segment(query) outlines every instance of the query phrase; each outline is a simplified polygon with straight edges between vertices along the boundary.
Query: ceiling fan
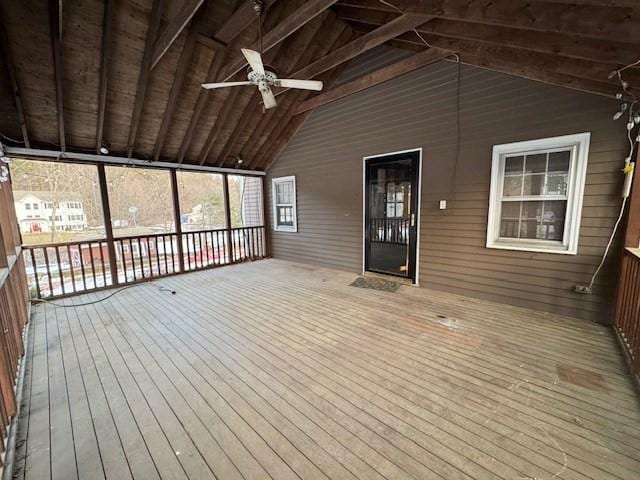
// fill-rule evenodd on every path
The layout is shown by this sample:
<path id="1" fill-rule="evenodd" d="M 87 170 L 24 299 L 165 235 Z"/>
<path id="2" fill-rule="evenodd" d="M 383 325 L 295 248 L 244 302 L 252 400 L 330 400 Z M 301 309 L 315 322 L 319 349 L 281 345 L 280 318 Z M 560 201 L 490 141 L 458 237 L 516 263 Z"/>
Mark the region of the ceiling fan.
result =
<path id="1" fill-rule="evenodd" d="M 320 91 L 323 87 L 323 81 L 307 80 L 283 79 L 278 78 L 274 71 L 265 68 L 262 59 L 262 39 L 261 16 L 263 9 L 263 4 L 261 0 L 254 0 L 254 8 L 258 17 L 260 52 L 249 49 L 241 49 L 242 53 L 249 64 L 249 68 L 246 81 L 210 83 L 203 83 L 201 88 L 208 89 L 214 89 L 238 86 L 255 85 L 262 96 L 265 110 L 277 106 L 276 98 L 271 89 L 274 86 L 288 88 Z"/>

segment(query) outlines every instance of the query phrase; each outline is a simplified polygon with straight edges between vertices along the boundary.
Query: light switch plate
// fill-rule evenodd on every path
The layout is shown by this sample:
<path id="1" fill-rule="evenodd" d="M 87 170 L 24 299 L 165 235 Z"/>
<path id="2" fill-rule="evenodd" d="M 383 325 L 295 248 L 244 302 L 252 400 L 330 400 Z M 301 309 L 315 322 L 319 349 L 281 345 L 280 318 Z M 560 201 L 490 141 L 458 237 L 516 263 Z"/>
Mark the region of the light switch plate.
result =
<path id="1" fill-rule="evenodd" d="M 439 203 L 439 209 L 444 210 L 447 208 L 447 201 L 445 200 L 440 200 Z"/>

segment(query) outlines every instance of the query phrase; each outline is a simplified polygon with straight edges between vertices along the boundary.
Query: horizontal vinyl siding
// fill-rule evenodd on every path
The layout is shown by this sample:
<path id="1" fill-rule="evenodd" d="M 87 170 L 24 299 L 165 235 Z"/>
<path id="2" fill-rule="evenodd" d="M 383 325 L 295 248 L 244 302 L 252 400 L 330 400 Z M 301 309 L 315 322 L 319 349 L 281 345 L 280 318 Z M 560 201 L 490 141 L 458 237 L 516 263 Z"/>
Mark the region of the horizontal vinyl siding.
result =
<path id="1" fill-rule="evenodd" d="M 454 168 L 456 143 L 456 64 L 441 62 L 317 109 L 275 162 L 268 176 L 297 176 L 298 233 L 272 232 L 272 254 L 277 258 L 321 265 L 359 273 L 362 267 L 362 157 L 422 146 L 423 156 L 419 284 L 511 304 L 598 321 L 607 321 L 615 282 L 615 253 L 598 278 L 593 296 L 574 294 L 574 285 L 587 283 L 601 256 L 619 209 L 621 181 L 620 170 L 626 144 L 621 125 L 610 120 L 617 104 L 610 100 L 463 65 L 460 100 L 461 135 L 458 165 Z M 591 132 L 591 139 L 578 252 L 577 256 L 485 249 L 492 145 L 582 132 Z M 375 67 L 371 54 L 346 72 L 351 79 Z M 382 63 L 388 63 L 394 54 L 385 49 L 380 56 Z M 448 209 L 442 211 L 437 208 L 439 199 L 448 200 Z"/>

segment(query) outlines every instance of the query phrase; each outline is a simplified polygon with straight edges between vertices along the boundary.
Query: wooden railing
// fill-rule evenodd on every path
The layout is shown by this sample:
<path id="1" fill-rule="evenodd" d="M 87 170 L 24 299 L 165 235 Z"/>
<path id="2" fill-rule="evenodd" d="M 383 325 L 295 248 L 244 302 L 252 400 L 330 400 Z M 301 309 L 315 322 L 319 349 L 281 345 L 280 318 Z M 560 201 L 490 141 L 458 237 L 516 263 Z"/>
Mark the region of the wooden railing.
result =
<path id="1" fill-rule="evenodd" d="M 633 375 L 640 378 L 640 248 L 626 248 L 623 252 L 622 267 L 614 316 L 614 328 L 627 357 Z"/>
<path id="2" fill-rule="evenodd" d="M 119 285 L 125 285 L 183 272 L 198 270 L 266 257 L 264 226 L 235 228 L 134 236 L 115 238 L 112 245 L 106 240 L 61 243 L 57 244 L 24 246 L 27 278 L 32 298 L 50 298 L 103 289 Z M 112 250 L 114 258 L 109 257 Z"/>
<path id="3" fill-rule="evenodd" d="M 24 347 L 22 334 L 25 326 L 28 321 L 26 281 L 25 267 L 21 257 L 22 252 L 18 251 L 17 255 L 10 259 L 8 267 L 0 268 L 0 327 L 3 331 L 0 335 L 0 436 L 0 451 L 4 450 L 5 444 L 4 439 L 7 435 L 7 428 L 12 417 L 16 415 L 17 409 L 15 389 L 19 361 L 24 353 Z"/>

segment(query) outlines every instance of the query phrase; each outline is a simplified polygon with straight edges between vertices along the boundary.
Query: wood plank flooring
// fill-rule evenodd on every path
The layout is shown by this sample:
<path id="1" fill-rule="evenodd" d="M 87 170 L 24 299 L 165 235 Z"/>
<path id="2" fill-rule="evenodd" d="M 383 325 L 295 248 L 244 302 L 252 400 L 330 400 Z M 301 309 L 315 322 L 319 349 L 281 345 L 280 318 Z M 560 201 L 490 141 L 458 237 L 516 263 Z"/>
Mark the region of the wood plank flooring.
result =
<path id="1" fill-rule="evenodd" d="M 30 328 L 14 478 L 31 480 L 116 479 L 527 479 L 624 480 L 640 478 L 640 404 L 610 330 L 596 324 L 405 285 L 393 293 L 349 287 L 355 275 L 273 259 L 173 277 L 125 290 L 104 301 L 92 303 L 110 292 L 94 293 L 58 301 L 73 308 L 42 304 L 35 307 Z"/>

